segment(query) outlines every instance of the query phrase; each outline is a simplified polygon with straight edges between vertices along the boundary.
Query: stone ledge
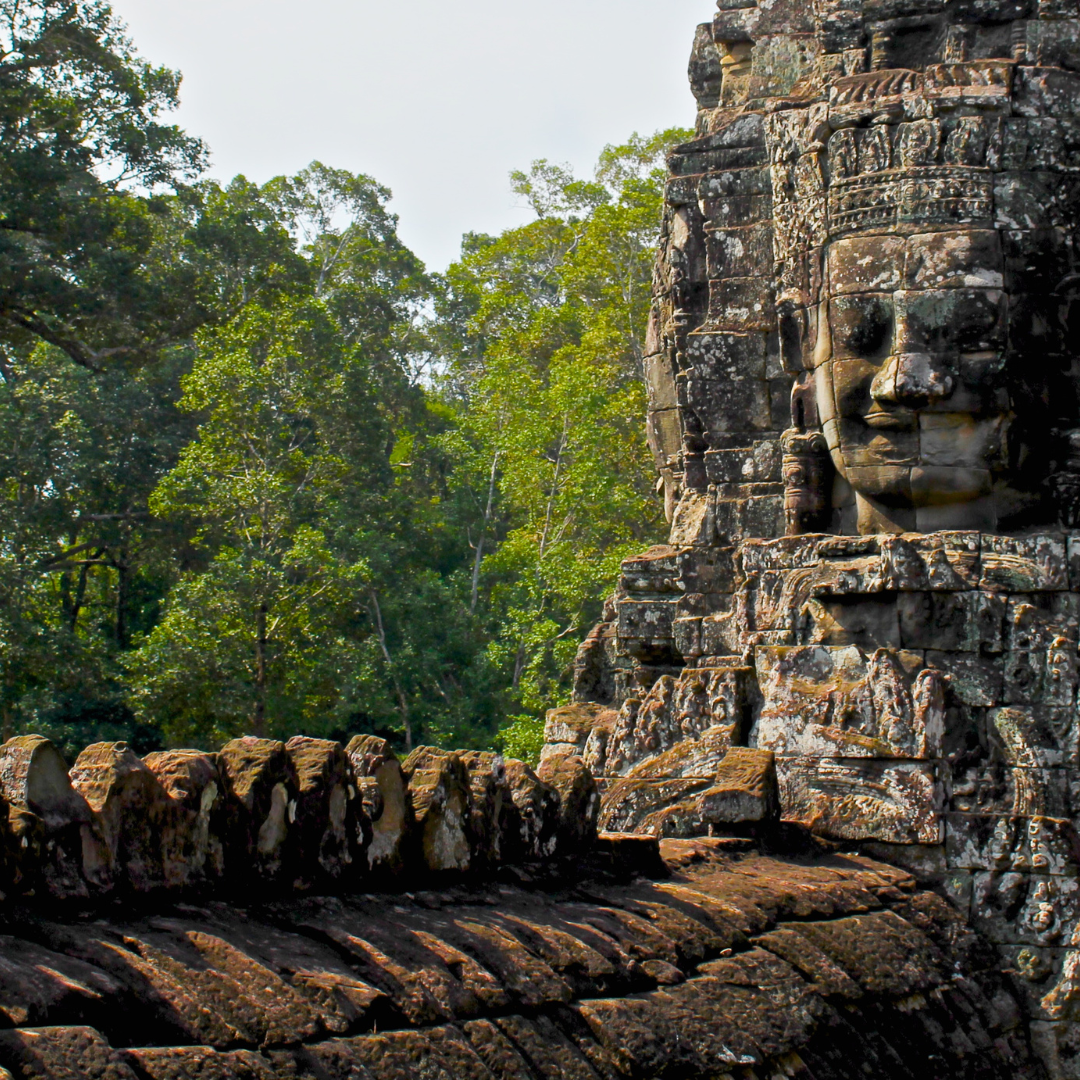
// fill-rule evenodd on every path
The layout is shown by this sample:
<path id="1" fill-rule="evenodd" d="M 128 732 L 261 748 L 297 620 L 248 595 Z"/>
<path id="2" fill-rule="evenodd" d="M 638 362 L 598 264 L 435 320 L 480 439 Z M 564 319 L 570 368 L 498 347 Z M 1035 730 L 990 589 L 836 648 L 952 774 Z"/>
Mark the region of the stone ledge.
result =
<path id="1" fill-rule="evenodd" d="M 585 878 L 528 886 L 478 884 L 394 896 L 308 897 L 252 905 L 160 903 L 147 915 L 113 913 L 87 920 L 6 917 L 0 973 L 0 1067 L 19 1080 L 53 1075 L 120 1080 L 398 1078 L 421 1075 L 486 1080 L 532 1077 L 672 1077 L 706 1080 L 721 1068 L 740 1078 L 775 1075 L 937 1077 L 1038 1078 L 1017 1008 L 981 941 L 940 898 L 917 890 L 909 874 L 854 855 L 793 859 L 735 850 L 730 841 L 665 841 L 666 878 L 606 884 Z M 639 839 L 606 837 L 599 848 L 650 847 Z"/>

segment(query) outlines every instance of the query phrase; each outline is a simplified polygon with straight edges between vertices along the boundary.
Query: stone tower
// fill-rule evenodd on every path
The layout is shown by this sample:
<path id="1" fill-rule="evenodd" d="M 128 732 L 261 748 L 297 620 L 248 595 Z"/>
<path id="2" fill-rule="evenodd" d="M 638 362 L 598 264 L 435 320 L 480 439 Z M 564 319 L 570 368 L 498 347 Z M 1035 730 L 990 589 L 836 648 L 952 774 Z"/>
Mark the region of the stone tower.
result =
<path id="1" fill-rule="evenodd" d="M 690 66 L 698 136 L 672 153 L 647 350 L 648 432 L 672 525 L 669 543 L 626 562 L 616 596 L 578 654 L 574 707 L 551 714 L 546 755 L 579 752 L 604 780 L 603 825 L 663 835 L 697 835 L 734 823 L 729 802 L 717 795 L 717 771 L 733 747 L 745 747 L 777 775 L 782 818 L 911 868 L 950 897 L 997 945 L 1027 1004 L 1036 1040 L 1055 1061 L 1080 1039 L 1080 842 L 1080 728 L 1077 703 L 1080 576 L 1080 8 L 1074 0 L 721 0 L 713 22 L 698 28 Z"/>

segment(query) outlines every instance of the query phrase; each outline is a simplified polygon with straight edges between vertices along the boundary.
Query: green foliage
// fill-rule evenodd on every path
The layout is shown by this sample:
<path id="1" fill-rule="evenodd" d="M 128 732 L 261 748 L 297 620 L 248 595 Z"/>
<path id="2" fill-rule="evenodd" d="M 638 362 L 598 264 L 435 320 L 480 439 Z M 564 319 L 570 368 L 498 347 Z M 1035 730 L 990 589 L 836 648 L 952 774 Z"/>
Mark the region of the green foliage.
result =
<path id="1" fill-rule="evenodd" d="M 205 146 L 160 118 L 178 103 L 179 74 L 142 61 L 108 5 L 97 0 L 0 0 L 0 346 L 0 362 L 10 369 L 12 354 L 44 340 L 91 370 L 150 360 L 165 345 L 183 341 L 207 320 L 226 318 L 274 276 L 277 261 L 296 259 L 287 235 L 279 228 L 268 228 L 271 216 L 250 205 L 251 185 L 235 184 L 225 192 L 198 179 L 206 160 Z"/>
<path id="2" fill-rule="evenodd" d="M 500 731 L 496 740 L 499 750 L 507 757 L 523 761 L 535 768 L 540 763 L 540 756 L 544 743 L 544 719 L 535 716 L 526 715 L 509 718 Z"/>
<path id="3" fill-rule="evenodd" d="M 642 349 L 666 148 L 688 134 L 677 130 L 605 149 L 590 180 L 543 160 L 510 180 L 536 220 L 498 236 L 467 235 L 459 262 L 435 280 L 400 241 L 387 190 L 371 178 L 319 164 L 259 186 L 240 176 L 224 187 L 201 178 L 205 148 L 160 118 L 175 105 L 180 76 L 142 61 L 105 3 L 0 0 L 0 729 L 43 731 L 70 753 L 96 738 L 126 738 L 142 752 L 164 744 L 214 745 L 239 733 L 382 734 L 408 747 L 422 741 L 504 749 L 533 762 L 540 752 L 543 710 L 567 700 L 569 664 L 626 555 L 656 538 L 661 525 L 643 433 Z"/>
<path id="4" fill-rule="evenodd" d="M 498 492 L 498 541 L 483 558 L 482 571 L 494 630 L 488 656 L 509 675 L 511 700 L 534 717 L 567 698 L 570 660 L 616 577 L 621 559 L 658 536 L 662 521 L 648 479 L 652 472 L 644 439 L 643 334 L 647 322 L 653 252 L 662 199 L 663 153 L 689 133 L 675 129 L 604 150 L 592 181 L 576 180 L 568 169 L 542 160 L 512 178 L 515 190 L 535 209 L 536 221 L 497 237 L 467 237 L 462 260 L 449 269 L 440 305 L 439 335 L 448 365 L 448 384 L 461 400 L 461 437 L 471 450 L 462 456 L 478 492 L 489 469 Z M 523 719 L 509 730 L 533 731 Z"/>

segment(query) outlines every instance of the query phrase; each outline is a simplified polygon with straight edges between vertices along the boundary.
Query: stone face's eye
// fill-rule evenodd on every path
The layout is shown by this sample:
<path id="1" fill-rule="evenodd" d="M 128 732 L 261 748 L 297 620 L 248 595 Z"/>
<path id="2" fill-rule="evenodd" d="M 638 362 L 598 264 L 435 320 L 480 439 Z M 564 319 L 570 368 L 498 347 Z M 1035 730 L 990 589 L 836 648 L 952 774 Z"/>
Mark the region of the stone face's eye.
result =
<path id="1" fill-rule="evenodd" d="M 1001 293 L 996 290 L 970 289 L 918 291 L 902 294 L 902 327 L 898 351 L 969 352 L 1001 349 L 1004 344 L 1004 324 Z"/>
<path id="2" fill-rule="evenodd" d="M 891 350 L 893 326 L 893 307 L 891 297 L 883 294 L 856 294 L 833 298 L 829 305 L 833 356 L 839 358 L 877 359 L 886 357 Z"/>

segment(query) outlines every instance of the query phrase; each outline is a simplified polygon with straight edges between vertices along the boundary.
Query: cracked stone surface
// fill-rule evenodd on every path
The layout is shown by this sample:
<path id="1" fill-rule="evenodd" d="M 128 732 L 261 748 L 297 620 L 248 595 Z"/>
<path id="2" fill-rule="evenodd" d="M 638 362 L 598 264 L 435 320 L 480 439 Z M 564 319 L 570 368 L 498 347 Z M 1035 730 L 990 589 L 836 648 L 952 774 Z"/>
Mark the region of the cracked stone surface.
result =
<path id="1" fill-rule="evenodd" d="M 664 841 L 664 874 L 645 876 L 627 862 L 616 872 L 548 872 L 411 893 L 314 896 L 268 904 L 160 903 L 144 913 L 101 911 L 82 919 L 46 918 L 25 909 L 4 919 L 0 972 L 0 1065 L 16 1078 L 59 1077 L 171 1080 L 198 1078 L 565 1078 L 771 1076 L 1022 1077 L 1041 1077 L 1016 1003 L 995 966 L 995 956 L 940 896 L 920 890 L 910 874 L 863 857 L 808 850 L 794 855 L 765 854 L 746 841 L 706 840 Z"/>

